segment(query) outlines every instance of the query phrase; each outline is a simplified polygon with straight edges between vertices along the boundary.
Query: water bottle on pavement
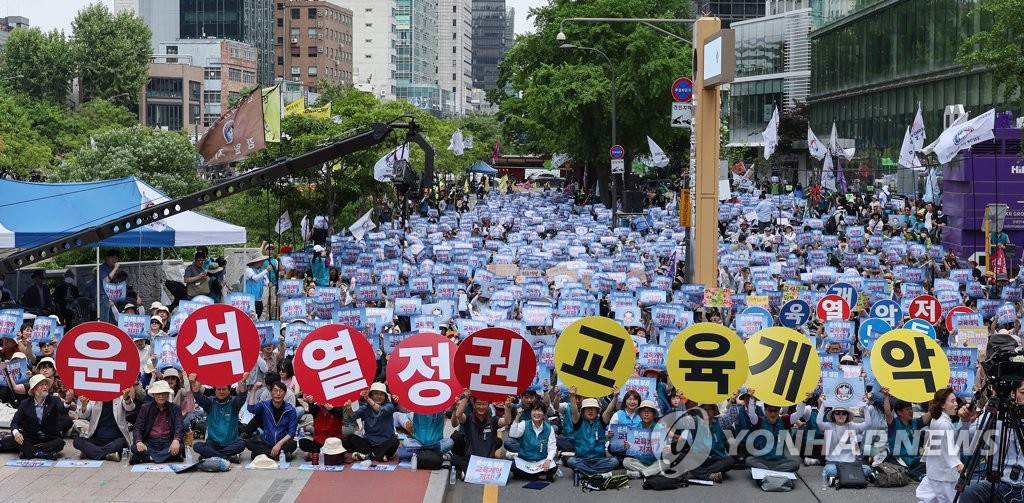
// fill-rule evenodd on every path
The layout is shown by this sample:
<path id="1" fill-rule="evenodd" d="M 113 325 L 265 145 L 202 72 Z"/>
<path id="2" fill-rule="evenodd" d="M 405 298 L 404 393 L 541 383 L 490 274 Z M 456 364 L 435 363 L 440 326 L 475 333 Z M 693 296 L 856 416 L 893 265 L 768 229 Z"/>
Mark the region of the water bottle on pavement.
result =
<path id="1" fill-rule="evenodd" d="M 318 460 L 318 466 L 323 467 L 325 466 L 325 455 L 323 451 L 323 448 L 321 448 L 319 453 Z"/>
<path id="2" fill-rule="evenodd" d="M 130 453 L 128 448 L 123 448 L 121 454 L 122 466 L 127 467 L 129 464 L 129 459 Z"/>
<path id="3" fill-rule="evenodd" d="M 412 456 L 411 461 L 411 471 L 413 472 L 417 472 L 418 458 L 416 453 L 415 452 Z"/>
<path id="4" fill-rule="evenodd" d="M 185 463 L 187 464 L 191 464 L 194 462 L 193 459 L 193 454 L 191 446 L 186 446 L 185 449 Z"/>
<path id="5" fill-rule="evenodd" d="M 283 469 L 285 468 L 286 460 L 286 456 L 284 452 L 282 452 L 284 451 L 280 452 L 278 461 L 279 469 Z"/>
<path id="6" fill-rule="evenodd" d="M 828 481 L 828 477 L 824 468 L 824 466 L 821 471 L 821 490 L 824 491 L 828 489 L 829 485 Z"/>
<path id="7" fill-rule="evenodd" d="M 449 470 L 450 471 L 449 480 L 449 484 L 453 486 L 456 482 L 456 469 L 453 465 Z"/>

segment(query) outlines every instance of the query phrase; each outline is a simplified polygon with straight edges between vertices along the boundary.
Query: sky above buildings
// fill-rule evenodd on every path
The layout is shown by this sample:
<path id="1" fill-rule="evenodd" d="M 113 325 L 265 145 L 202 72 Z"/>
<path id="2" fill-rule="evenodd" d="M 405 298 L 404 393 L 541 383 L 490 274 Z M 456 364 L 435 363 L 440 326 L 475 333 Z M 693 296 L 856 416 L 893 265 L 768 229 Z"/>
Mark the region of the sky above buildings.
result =
<path id="1" fill-rule="evenodd" d="M 109 6 L 113 5 L 110 0 L 45 0 L 41 1 L 21 0 L 0 0 L 0 18 L 13 15 L 27 17 L 31 25 L 40 27 L 44 31 L 49 31 L 53 29 L 62 29 L 69 34 L 71 30 L 71 23 L 79 10 L 89 4 L 99 1 Z M 517 34 L 533 32 L 533 22 L 527 20 L 528 9 L 548 4 L 546 0 L 506 0 L 508 7 L 514 7 L 516 11 L 515 30 Z"/>

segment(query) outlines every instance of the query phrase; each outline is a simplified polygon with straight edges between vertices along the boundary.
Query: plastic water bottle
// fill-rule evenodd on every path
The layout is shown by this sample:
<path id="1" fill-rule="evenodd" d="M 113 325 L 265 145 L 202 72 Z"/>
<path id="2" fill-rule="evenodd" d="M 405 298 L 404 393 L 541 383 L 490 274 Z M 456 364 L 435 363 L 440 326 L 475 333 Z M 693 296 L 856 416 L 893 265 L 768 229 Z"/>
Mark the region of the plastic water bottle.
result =
<path id="1" fill-rule="evenodd" d="M 279 453 L 279 457 L 278 461 L 279 469 L 283 469 L 285 468 L 286 460 L 286 456 L 284 452 L 283 451 Z"/>
<path id="2" fill-rule="evenodd" d="M 190 446 L 186 446 L 185 449 L 185 463 L 187 464 L 191 464 L 194 462 L 193 459 L 193 454 L 192 447 Z"/>
<path id="3" fill-rule="evenodd" d="M 827 490 L 829 486 L 828 481 L 828 477 L 824 467 L 823 467 L 821 471 L 821 490 L 823 491 Z"/>
<path id="4" fill-rule="evenodd" d="M 322 447 L 319 452 L 318 461 L 318 466 L 320 467 L 324 467 L 325 465 L 325 455 Z"/>
<path id="5" fill-rule="evenodd" d="M 411 461 L 411 471 L 413 472 L 417 472 L 418 458 L 416 453 L 415 452 L 412 456 Z"/>
<path id="6" fill-rule="evenodd" d="M 454 466 L 450 467 L 449 484 L 453 486 L 456 482 L 456 470 Z"/>
<path id="7" fill-rule="evenodd" d="M 130 454 L 128 448 L 123 448 L 121 454 L 122 466 L 127 467 L 129 464 L 129 458 Z"/>

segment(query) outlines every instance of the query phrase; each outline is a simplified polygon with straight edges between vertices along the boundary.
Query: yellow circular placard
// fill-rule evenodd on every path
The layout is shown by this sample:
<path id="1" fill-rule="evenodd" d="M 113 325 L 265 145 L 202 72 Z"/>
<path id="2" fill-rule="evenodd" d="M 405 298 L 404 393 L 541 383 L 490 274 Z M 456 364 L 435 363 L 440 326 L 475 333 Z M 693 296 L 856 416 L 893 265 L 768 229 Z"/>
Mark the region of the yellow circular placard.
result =
<path id="1" fill-rule="evenodd" d="M 745 344 L 750 367 L 750 376 L 747 383 L 748 387 L 756 391 L 756 397 L 767 404 L 782 407 L 796 404 L 806 398 L 806 393 L 816 390 L 821 372 L 821 364 L 815 347 L 808 337 L 792 329 L 781 327 L 771 327 L 755 333 Z"/>
<path id="2" fill-rule="evenodd" d="M 889 388 L 892 396 L 908 402 L 923 402 L 933 399 L 936 391 L 947 387 L 951 373 L 948 359 L 937 342 L 927 335 L 910 329 L 897 329 L 887 332 L 876 340 L 871 351 L 871 367 L 874 375 L 881 386 Z"/>
<path id="3" fill-rule="evenodd" d="M 716 403 L 728 398 L 745 383 L 749 372 L 747 353 L 742 340 L 734 331 L 723 325 L 715 323 L 699 323 L 690 326 L 678 334 L 669 348 L 666 361 L 667 372 L 674 385 L 684 392 L 687 398 L 700 403 Z"/>
<path id="4" fill-rule="evenodd" d="M 576 386 L 578 395 L 586 397 L 601 397 L 610 394 L 612 386 L 621 387 L 632 373 L 636 362 L 636 349 L 628 331 L 612 319 L 598 316 L 593 316 L 581 319 L 568 326 L 558 338 L 555 348 L 554 363 L 558 375 L 567 386 Z"/>

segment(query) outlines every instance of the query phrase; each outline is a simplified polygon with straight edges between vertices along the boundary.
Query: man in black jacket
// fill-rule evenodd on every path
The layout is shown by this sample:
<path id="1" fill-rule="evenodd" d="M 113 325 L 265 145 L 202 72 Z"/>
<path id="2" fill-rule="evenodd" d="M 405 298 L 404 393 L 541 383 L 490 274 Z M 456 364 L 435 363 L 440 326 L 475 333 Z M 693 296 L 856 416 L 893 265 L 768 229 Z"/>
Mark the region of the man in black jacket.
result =
<path id="1" fill-rule="evenodd" d="M 61 432 L 61 415 L 67 415 L 67 410 L 62 399 L 50 393 L 51 380 L 40 374 L 36 374 L 29 381 L 29 398 L 22 400 L 11 422 L 12 432 L 21 452 L 21 459 L 31 459 L 36 458 L 54 460 L 63 449 L 65 445 Z"/>
<path id="2" fill-rule="evenodd" d="M 184 432 L 181 409 L 169 400 L 172 391 L 166 381 L 158 380 L 151 385 L 148 392 L 155 400 L 142 406 L 133 427 L 133 442 L 131 448 L 132 455 L 129 462 L 131 464 L 154 462 L 163 463 L 169 460 L 181 460 Z"/>

